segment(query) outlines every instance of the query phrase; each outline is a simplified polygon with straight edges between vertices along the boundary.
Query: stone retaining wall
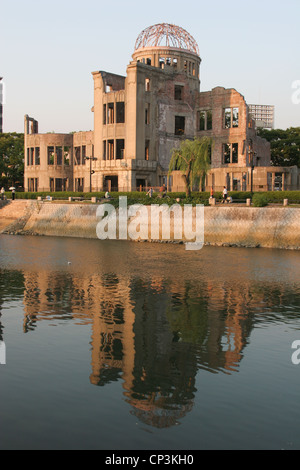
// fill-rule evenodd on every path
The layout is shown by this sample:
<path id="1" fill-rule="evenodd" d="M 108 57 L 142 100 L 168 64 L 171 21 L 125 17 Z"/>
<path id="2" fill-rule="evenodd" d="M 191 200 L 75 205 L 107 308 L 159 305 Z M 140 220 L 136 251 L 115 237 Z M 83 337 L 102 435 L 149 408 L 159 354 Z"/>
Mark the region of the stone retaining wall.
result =
<path id="1" fill-rule="evenodd" d="M 204 207 L 205 221 L 205 244 L 214 245 L 279 248 L 284 249 L 300 249 L 300 209 L 287 207 L 268 207 L 260 208 L 248 207 L 221 206 L 217 207 Z M 30 206 L 30 214 L 22 220 L 27 222 L 22 227 L 15 231 L 16 233 L 37 235 L 88 238 L 97 238 L 96 229 L 99 219 L 96 214 L 98 205 L 86 204 L 68 204 L 40 203 L 36 202 Z M 0 220 L 3 209 L 0 208 Z M 14 209 L 11 205 L 11 214 Z"/>

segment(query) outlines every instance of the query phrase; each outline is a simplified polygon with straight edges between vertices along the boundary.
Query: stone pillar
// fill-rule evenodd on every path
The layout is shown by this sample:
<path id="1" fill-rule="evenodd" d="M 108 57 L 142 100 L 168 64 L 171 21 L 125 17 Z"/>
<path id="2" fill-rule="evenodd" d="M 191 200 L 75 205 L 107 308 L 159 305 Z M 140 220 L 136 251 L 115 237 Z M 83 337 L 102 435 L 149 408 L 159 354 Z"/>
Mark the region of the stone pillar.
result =
<path id="1" fill-rule="evenodd" d="M 251 199 L 249 198 L 250 199 L 246 199 L 246 203 L 247 207 L 250 207 L 251 205 Z"/>
<path id="2" fill-rule="evenodd" d="M 288 199 L 284 199 L 283 204 L 283 206 L 288 206 Z"/>
<path id="3" fill-rule="evenodd" d="M 232 171 L 230 174 L 230 191 L 233 191 L 233 186 L 234 174 Z"/>
<path id="4" fill-rule="evenodd" d="M 97 176 L 97 190 L 100 191 L 104 191 L 104 175 L 102 174 L 98 175 Z"/>
<path id="5" fill-rule="evenodd" d="M 274 191 L 275 187 L 275 172 L 272 172 L 272 191 Z"/>
<path id="6" fill-rule="evenodd" d="M 285 191 L 286 185 L 285 177 L 285 173 L 283 171 L 282 176 L 282 191 Z"/>

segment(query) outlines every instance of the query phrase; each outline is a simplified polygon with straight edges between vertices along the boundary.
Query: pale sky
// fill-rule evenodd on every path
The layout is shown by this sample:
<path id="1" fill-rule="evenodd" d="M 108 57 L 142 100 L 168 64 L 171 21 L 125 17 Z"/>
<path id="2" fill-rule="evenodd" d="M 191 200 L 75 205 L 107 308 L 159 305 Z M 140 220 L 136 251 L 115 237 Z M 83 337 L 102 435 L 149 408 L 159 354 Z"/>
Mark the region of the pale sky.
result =
<path id="1" fill-rule="evenodd" d="M 38 120 L 40 132 L 60 132 L 85 131 L 93 129 L 93 81 L 91 72 L 101 70 L 125 76 L 138 35 L 144 28 L 159 23 L 171 23 L 186 29 L 198 43 L 202 60 L 201 69 L 201 91 L 207 91 L 217 86 L 234 88 L 244 96 L 248 104 L 266 104 L 275 105 L 275 128 L 300 127 L 300 104 L 293 103 L 293 84 L 300 81 L 299 51 L 300 39 L 300 0 L 180 0 L 153 0 L 145 2 L 134 0 L 84 0 L 1 0 L 0 55 L 0 76 L 4 77 L 6 96 L 6 104 L 4 108 L 4 132 L 23 132 L 23 122 L 25 113 Z"/>

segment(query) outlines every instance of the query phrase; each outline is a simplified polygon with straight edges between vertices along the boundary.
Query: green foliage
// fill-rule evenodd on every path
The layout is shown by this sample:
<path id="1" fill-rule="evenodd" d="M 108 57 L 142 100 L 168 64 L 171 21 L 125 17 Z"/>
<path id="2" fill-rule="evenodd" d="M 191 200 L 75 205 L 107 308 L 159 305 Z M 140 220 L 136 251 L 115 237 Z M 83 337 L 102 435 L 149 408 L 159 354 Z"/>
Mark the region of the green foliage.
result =
<path id="1" fill-rule="evenodd" d="M 248 192 L 244 191 L 231 191 L 227 194 L 233 198 L 233 200 L 237 200 L 246 201 L 246 199 L 250 198 L 251 200 L 252 196 L 252 194 L 249 190 Z"/>
<path id="2" fill-rule="evenodd" d="M 186 140 L 182 141 L 179 148 L 173 148 L 169 168 L 169 175 L 175 170 L 182 171 L 182 176 L 185 182 L 187 197 L 191 194 L 193 183 L 199 179 L 201 185 L 206 175 L 210 168 L 211 153 L 212 147 L 212 138 L 204 137 L 200 139 L 196 138 L 193 140 Z"/>
<path id="3" fill-rule="evenodd" d="M 255 193 L 257 194 L 254 194 L 252 201 L 254 207 L 264 207 L 268 205 L 268 201 L 267 197 L 263 194 Z"/>
<path id="4" fill-rule="evenodd" d="M 12 133 L 4 133 L 0 135 L 0 185 L 6 187 L 6 190 L 10 185 L 23 187 L 24 175 L 24 134 Z"/>
<path id="5" fill-rule="evenodd" d="M 167 197 L 163 198 L 159 197 L 159 194 L 155 193 L 151 199 L 147 196 L 145 192 L 113 192 L 111 195 L 112 199 L 108 201 L 117 207 L 119 206 L 119 197 L 126 196 L 128 205 L 139 204 L 163 204 L 172 205 L 178 203 L 181 205 L 188 204 L 194 205 L 199 204 L 209 205 L 210 192 L 191 192 L 189 196 L 182 192 L 168 193 Z M 93 196 L 100 200 L 104 200 L 105 192 L 82 193 L 76 192 L 53 192 L 55 193 L 45 192 L 32 193 L 24 192 L 17 192 L 16 197 L 19 199 L 36 199 L 40 197 L 44 198 L 51 195 L 55 200 L 67 201 L 69 197 L 80 198 L 84 201 L 89 201 Z M 300 204 L 300 191 L 275 191 L 273 192 L 265 192 L 255 193 L 254 196 L 264 196 L 268 203 L 275 203 L 282 204 L 284 199 L 288 199 L 290 204 Z M 252 199 L 252 194 L 249 192 L 229 192 L 229 196 L 232 196 L 234 202 L 239 202 L 244 203 L 248 198 Z M 216 192 L 215 197 L 218 201 L 222 201 L 222 192 Z M 6 196 L 10 199 L 11 193 L 6 191 Z"/>
<path id="6" fill-rule="evenodd" d="M 269 203 L 278 203 L 282 204 L 284 200 L 284 199 L 288 199 L 289 203 L 294 204 L 300 204 L 300 191 L 276 191 L 272 192 L 268 192 L 262 193 L 260 194 L 264 194 L 267 199 Z"/>
<path id="7" fill-rule="evenodd" d="M 271 146 L 271 159 L 274 166 L 296 166 L 300 167 L 300 127 L 295 128 L 291 127 L 286 130 L 277 129 L 271 130 L 264 129 L 258 130 L 258 135 L 264 138 L 270 142 Z"/>
<path id="8" fill-rule="evenodd" d="M 20 199 L 31 199 L 33 200 L 38 198 L 39 197 L 45 198 L 48 196 L 50 196 L 57 200 L 68 200 L 69 197 L 74 197 L 81 198 L 84 200 L 88 200 L 92 198 L 90 197 L 104 198 L 105 194 L 105 192 L 92 193 L 86 193 L 66 191 L 64 192 L 17 192 L 17 198 Z"/>

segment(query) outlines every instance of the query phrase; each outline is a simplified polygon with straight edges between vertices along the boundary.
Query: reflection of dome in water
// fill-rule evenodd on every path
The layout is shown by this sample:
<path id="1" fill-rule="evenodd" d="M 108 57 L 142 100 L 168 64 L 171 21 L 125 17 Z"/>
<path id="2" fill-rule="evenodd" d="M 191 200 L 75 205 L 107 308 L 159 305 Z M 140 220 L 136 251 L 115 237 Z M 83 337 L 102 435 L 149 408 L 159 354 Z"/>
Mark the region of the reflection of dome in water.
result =
<path id="1" fill-rule="evenodd" d="M 170 24 L 165 23 L 161 24 L 157 24 L 149 27 L 142 31 L 138 37 L 135 44 L 135 51 L 141 48 L 158 47 L 165 47 L 176 48 L 186 50 L 195 54 L 199 55 L 199 49 L 197 44 L 195 40 L 187 31 L 180 27 Z"/>
<path id="2" fill-rule="evenodd" d="M 184 417 L 187 413 L 191 411 L 193 407 L 193 402 L 191 400 L 185 404 L 175 405 L 167 404 L 163 398 L 149 401 L 148 400 L 130 399 L 129 402 L 134 409 L 131 413 L 141 420 L 145 424 L 158 428 L 165 428 L 173 426 L 177 424 L 179 419 Z"/>

